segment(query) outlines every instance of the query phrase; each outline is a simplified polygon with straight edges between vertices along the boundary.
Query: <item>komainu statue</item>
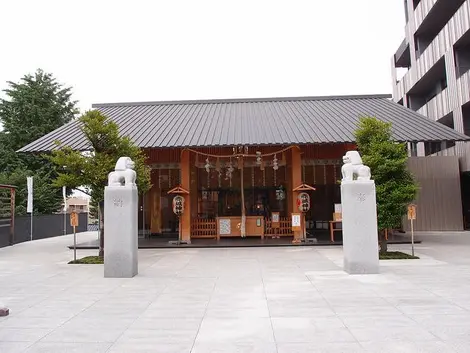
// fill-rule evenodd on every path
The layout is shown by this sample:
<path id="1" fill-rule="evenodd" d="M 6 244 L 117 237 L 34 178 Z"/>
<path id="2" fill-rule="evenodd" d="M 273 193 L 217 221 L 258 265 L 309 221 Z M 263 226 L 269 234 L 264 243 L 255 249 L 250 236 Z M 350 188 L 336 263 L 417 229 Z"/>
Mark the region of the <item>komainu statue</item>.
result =
<path id="1" fill-rule="evenodd" d="M 136 180 L 136 172 L 134 171 L 135 163 L 128 157 L 120 157 L 116 163 L 115 170 L 108 175 L 108 186 L 136 186 L 135 182 Z"/>
<path id="2" fill-rule="evenodd" d="M 343 165 L 341 170 L 342 174 L 342 181 L 351 181 L 355 180 L 360 181 L 366 181 L 370 180 L 371 176 L 370 169 L 368 166 L 363 165 L 362 159 L 357 151 L 348 151 L 343 157 L 343 161 L 344 165 Z M 354 178 L 355 175 L 357 179 Z"/>

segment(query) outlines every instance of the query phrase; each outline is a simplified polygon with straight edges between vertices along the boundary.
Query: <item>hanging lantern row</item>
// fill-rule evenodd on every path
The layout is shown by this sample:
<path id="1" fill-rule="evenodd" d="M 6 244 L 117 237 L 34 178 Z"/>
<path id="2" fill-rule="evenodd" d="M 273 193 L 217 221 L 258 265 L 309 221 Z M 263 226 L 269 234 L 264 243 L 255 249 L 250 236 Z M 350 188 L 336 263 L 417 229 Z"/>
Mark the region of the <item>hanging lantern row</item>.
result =
<path id="1" fill-rule="evenodd" d="M 262 159 L 261 152 L 256 152 L 256 165 L 260 166 L 263 171 L 264 168 L 264 164 Z M 226 173 L 226 178 L 231 177 L 232 174 L 235 169 L 233 166 L 231 161 L 230 160 Z M 275 154 L 272 162 L 272 166 L 274 170 L 278 170 L 279 168 L 279 160 L 278 160 L 276 155 Z M 209 158 L 206 158 L 204 167 L 207 173 L 210 173 L 212 166 L 210 162 Z M 218 158 L 216 163 L 215 170 L 219 172 L 221 172 L 221 168 L 219 159 Z"/>

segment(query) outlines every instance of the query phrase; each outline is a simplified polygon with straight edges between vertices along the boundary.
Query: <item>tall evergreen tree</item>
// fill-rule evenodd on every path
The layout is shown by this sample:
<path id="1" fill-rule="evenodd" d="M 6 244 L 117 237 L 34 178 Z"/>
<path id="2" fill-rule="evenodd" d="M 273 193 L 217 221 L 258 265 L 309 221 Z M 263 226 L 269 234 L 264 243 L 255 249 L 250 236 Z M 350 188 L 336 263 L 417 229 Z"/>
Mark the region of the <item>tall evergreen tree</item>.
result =
<path id="1" fill-rule="evenodd" d="M 7 81 L 9 88 L 5 89 L 6 99 L 0 99 L 0 118 L 4 131 L 8 136 L 8 142 L 10 147 L 16 150 L 54 130 L 59 127 L 72 120 L 78 112 L 75 106 L 76 102 L 71 100 L 71 87 L 65 87 L 57 82 L 55 78 L 50 74 L 38 69 L 34 75 L 29 74 L 24 76 L 19 83 Z"/>
<path id="2" fill-rule="evenodd" d="M 21 188 L 27 183 L 21 177 L 34 176 L 37 181 L 35 191 L 35 213 L 51 213 L 57 211 L 62 201 L 61 190 L 51 185 L 56 175 L 54 171 L 53 164 L 41 155 L 35 154 L 20 154 L 15 152 L 19 149 L 72 120 L 77 113 L 76 102 L 71 99 L 71 87 L 65 87 L 56 80 L 52 75 L 41 70 L 37 70 L 34 74 L 27 74 L 18 82 L 7 81 L 8 88 L 4 90 L 6 98 L 0 99 L 0 122 L 4 129 L 0 133 L 0 179 L 9 184 L 17 184 Z M 17 210 L 19 214 L 24 213 L 26 200 L 22 199 L 20 191 L 18 195 Z M 38 187 L 43 184 L 46 187 Z"/>

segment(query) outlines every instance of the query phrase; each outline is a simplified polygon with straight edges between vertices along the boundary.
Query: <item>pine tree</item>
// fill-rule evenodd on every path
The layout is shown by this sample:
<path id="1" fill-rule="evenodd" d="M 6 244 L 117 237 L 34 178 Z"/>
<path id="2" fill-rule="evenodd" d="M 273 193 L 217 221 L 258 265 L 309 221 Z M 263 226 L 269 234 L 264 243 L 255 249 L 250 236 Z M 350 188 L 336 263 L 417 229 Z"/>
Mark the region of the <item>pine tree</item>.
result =
<path id="1" fill-rule="evenodd" d="M 129 138 L 119 136 L 118 125 L 108 119 L 97 110 L 87 112 L 78 119 L 82 125 L 81 130 L 89 143 L 90 148 L 86 153 L 74 150 L 66 146 L 52 152 L 50 159 L 56 166 L 59 171 L 54 184 L 58 186 L 65 186 L 76 189 L 80 189 L 91 196 L 91 204 L 100 207 L 102 215 L 103 211 L 104 189 L 107 184 L 108 174 L 113 170 L 118 159 L 123 156 L 130 157 L 135 163 L 135 169 L 137 176 L 136 181 L 139 193 L 143 194 L 151 188 L 150 177 L 150 169 L 145 163 L 145 156 L 142 150 L 133 144 Z M 100 256 L 103 256 L 104 242 L 104 229 L 101 228 Z M 56 145 L 61 145 L 59 140 Z"/>

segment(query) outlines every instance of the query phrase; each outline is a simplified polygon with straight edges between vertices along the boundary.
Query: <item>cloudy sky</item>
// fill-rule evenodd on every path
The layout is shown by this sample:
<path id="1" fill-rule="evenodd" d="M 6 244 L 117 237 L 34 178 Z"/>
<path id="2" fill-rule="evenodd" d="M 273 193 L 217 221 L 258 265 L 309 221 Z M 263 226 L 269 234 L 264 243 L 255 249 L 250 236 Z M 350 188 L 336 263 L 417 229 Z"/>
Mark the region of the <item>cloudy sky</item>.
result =
<path id="1" fill-rule="evenodd" d="M 124 1 L 84 0 L 53 1 L 49 0 L 4 0 L 0 14 L 0 31 L 2 39 L 2 53 L 0 57 L 0 88 L 5 89 L 7 80 L 18 81 L 21 76 L 40 68 L 52 73 L 63 83 L 73 86 L 74 96 L 82 110 L 89 109 L 92 103 L 105 102 L 285 96 L 391 93 L 390 59 L 404 37 L 404 13 L 402 0 L 283 0 L 239 0 L 235 1 L 207 0 Z"/>

